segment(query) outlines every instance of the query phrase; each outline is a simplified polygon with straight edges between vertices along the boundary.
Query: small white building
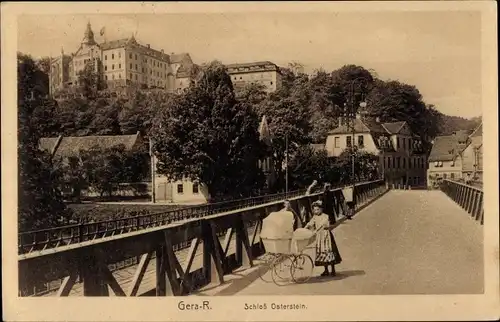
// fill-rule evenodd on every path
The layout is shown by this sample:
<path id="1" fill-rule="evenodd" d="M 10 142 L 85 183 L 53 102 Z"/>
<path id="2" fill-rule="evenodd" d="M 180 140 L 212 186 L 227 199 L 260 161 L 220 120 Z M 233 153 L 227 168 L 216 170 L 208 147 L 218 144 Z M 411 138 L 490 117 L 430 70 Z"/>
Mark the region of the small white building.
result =
<path id="1" fill-rule="evenodd" d="M 338 157 L 347 149 L 353 146 L 359 150 L 379 156 L 379 165 L 381 172 L 386 180 L 391 183 L 405 185 L 420 185 L 425 184 L 426 174 L 426 156 L 420 138 L 412 132 L 410 128 L 406 122 L 381 123 L 378 119 L 367 118 L 363 118 L 358 114 L 354 123 L 354 138 L 353 135 L 352 124 L 347 123 L 340 120 L 338 127 L 329 132 L 326 142 L 325 148 L 329 156 Z"/>

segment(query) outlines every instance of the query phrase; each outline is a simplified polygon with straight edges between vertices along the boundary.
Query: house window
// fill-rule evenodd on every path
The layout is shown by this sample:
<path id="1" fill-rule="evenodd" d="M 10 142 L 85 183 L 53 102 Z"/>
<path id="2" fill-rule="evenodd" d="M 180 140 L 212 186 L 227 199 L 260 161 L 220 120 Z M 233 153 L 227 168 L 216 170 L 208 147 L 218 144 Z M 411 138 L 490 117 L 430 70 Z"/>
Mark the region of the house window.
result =
<path id="1" fill-rule="evenodd" d="M 445 172 L 443 175 L 443 179 L 447 179 L 447 175 Z"/>
<path id="2" fill-rule="evenodd" d="M 183 194 L 183 184 L 178 184 L 177 187 L 177 193 L 179 194 Z"/>
<path id="3" fill-rule="evenodd" d="M 336 148 L 340 148 L 340 142 L 339 144 L 340 138 L 341 137 L 335 137 L 334 140 L 334 147 Z"/>
<path id="4" fill-rule="evenodd" d="M 193 194 L 198 194 L 199 192 L 199 187 L 198 183 L 193 183 Z"/>
<path id="5" fill-rule="evenodd" d="M 450 175 L 451 180 L 454 180 L 455 179 L 455 175 L 456 174 L 452 173 Z"/>
<path id="6" fill-rule="evenodd" d="M 347 147 L 351 147 L 351 136 L 347 136 L 346 139 L 346 145 Z"/>
<path id="7" fill-rule="evenodd" d="M 114 54 L 112 54 L 112 59 L 114 59 Z"/>
<path id="8" fill-rule="evenodd" d="M 114 66 L 116 65 L 112 64 L 112 70 L 114 70 Z"/>
<path id="9" fill-rule="evenodd" d="M 359 136 L 358 137 L 358 145 L 360 148 L 364 147 L 364 137 L 365 136 L 361 135 Z"/>

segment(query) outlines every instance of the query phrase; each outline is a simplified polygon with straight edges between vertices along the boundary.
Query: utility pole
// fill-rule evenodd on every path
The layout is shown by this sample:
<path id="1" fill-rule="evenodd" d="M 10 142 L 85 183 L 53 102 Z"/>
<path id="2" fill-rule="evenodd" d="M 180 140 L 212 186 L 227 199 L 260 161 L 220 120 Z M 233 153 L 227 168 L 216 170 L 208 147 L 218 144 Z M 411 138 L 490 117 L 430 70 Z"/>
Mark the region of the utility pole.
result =
<path id="1" fill-rule="evenodd" d="M 155 167 L 156 167 L 155 163 L 155 159 L 153 151 L 152 142 L 153 142 L 151 136 L 149 139 L 149 151 L 150 155 L 151 181 L 151 199 L 152 203 L 155 203 L 156 202 L 155 193 Z"/>
<path id="2" fill-rule="evenodd" d="M 285 171 L 285 198 L 287 198 L 288 190 L 288 134 L 286 134 L 285 137 L 285 149 L 286 147 L 285 162 L 286 166 Z"/>

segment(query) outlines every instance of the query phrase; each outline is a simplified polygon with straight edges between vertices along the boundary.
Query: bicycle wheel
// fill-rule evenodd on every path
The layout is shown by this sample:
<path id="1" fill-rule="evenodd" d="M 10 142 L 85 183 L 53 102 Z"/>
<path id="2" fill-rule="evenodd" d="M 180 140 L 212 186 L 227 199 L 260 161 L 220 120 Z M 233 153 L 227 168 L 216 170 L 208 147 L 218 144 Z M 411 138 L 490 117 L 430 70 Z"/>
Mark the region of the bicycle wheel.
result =
<path id="1" fill-rule="evenodd" d="M 305 283 L 311 278 L 314 267 L 313 259 L 308 255 L 304 254 L 299 255 L 295 256 L 293 261 L 292 278 L 295 283 Z"/>
<path id="2" fill-rule="evenodd" d="M 259 278 L 263 281 L 267 283 L 269 283 L 273 281 L 272 276 L 273 263 L 278 258 L 274 255 L 270 254 L 265 254 L 262 258 L 263 264 L 262 262 L 261 267 L 257 268 L 259 269 Z"/>
<path id="3" fill-rule="evenodd" d="M 293 262 L 293 256 L 283 255 L 279 258 L 273 263 L 273 268 L 271 272 L 273 281 L 276 285 L 280 286 L 288 284 L 293 280 L 292 275 L 292 270 L 294 269 Z"/>

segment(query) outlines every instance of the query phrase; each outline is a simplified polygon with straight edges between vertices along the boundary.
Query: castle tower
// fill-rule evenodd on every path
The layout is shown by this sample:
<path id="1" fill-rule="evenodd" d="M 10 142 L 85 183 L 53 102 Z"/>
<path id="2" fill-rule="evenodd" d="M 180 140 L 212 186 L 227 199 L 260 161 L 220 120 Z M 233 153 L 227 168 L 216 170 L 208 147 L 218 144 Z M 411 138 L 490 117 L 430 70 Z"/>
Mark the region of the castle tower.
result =
<path id="1" fill-rule="evenodd" d="M 84 34 L 84 38 L 82 42 L 84 44 L 88 45 L 92 45 L 96 44 L 93 31 L 92 31 L 90 22 L 88 22 L 87 25 L 87 27 Z"/>

